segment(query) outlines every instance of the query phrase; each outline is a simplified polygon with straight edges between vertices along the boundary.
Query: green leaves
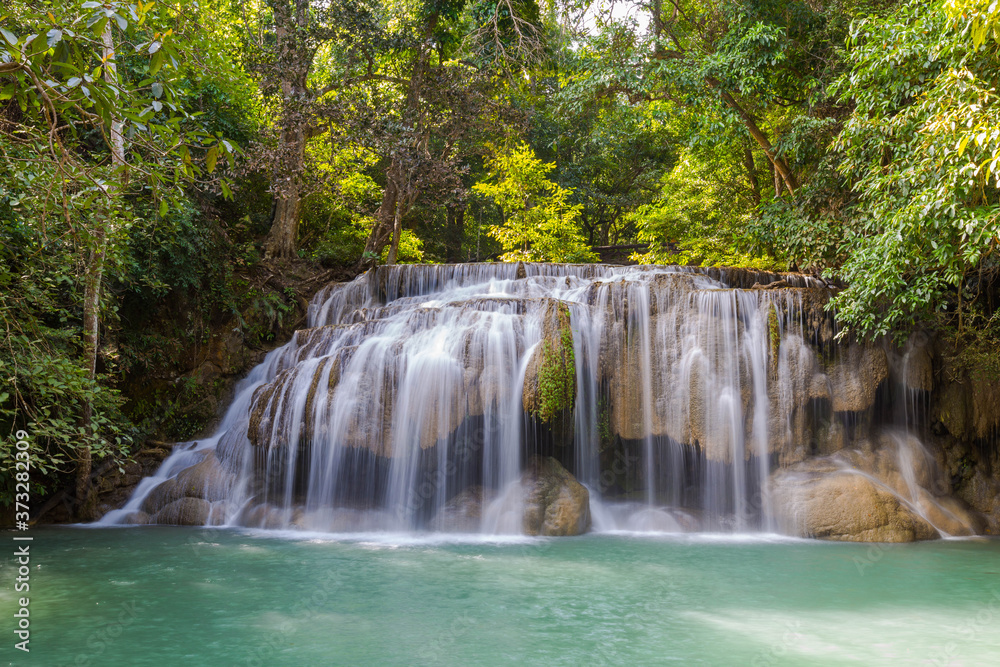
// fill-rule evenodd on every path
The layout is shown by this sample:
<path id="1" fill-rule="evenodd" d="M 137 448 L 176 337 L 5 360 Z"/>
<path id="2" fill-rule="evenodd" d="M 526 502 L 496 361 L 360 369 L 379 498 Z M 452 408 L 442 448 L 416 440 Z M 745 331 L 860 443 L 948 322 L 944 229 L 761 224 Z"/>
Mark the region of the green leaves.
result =
<path id="1" fill-rule="evenodd" d="M 954 0 L 942 6 L 910 1 L 897 13 L 857 24 L 848 56 L 853 70 L 835 86 L 844 100 L 857 105 L 837 139 L 841 172 L 850 178 L 860 198 L 857 233 L 848 237 L 845 246 L 849 254 L 838 275 L 851 284 L 834 302 L 842 319 L 860 334 L 877 335 L 908 329 L 914 322 L 944 310 L 955 293 L 963 289 L 966 276 L 994 255 L 998 243 L 996 167 L 1000 161 L 1000 116 L 994 84 L 1000 66 L 995 49 L 981 48 L 985 38 L 975 32 L 995 20 L 995 3 Z"/>
<path id="2" fill-rule="evenodd" d="M 206 167 L 208 172 L 210 173 L 214 172 L 217 161 L 219 149 L 218 144 L 208 149 L 206 156 Z"/>
<path id="3" fill-rule="evenodd" d="M 36 483 L 48 487 L 70 470 L 79 450 L 88 449 L 95 458 L 125 455 L 134 429 L 120 411 L 121 400 L 111 388 L 116 379 L 92 376 L 80 343 L 84 302 L 102 321 L 102 335 L 115 336 L 121 292 L 101 289 L 101 285 L 125 275 L 136 254 L 134 245 L 150 227 L 159 230 L 161 241 L 176 225 L 190 187 L 211 188 L 219 183 L 220 164 L 239 148 L 188 105 L 206 75 L 227 81 L 228 71 L 208 72 L 183 62 L 181 53 L 210 54 L 215 47 L 198 21 L 202 10 L 193 2 L 128 4 L 123 2 L 35 3 L 13 0 L 13 20 L 3 16 L 0 44 L 0 99 L 16 101 L 22 112 L 11 117 L 11 129 L 0 137 L 0 279 L 0 367 L 0 423 L 30 428 L 38 448 L 32 452 Z M 118 371 L 118 345 L 113 352 L 101 352 L 103 367 Z M 141 281 L 169 288 L 159 272 L 138 272 Z M 86 404 L 94 405 L 90 428 L 79 428 Z M 4 464 L 0 464 L 0 505 L 5 498 Z M 85 296 L 98 294 L 97 305 Z"/>
<path id="4" fill-rule="evenodd" d="M 0 33 L 9 46 L 13 47 L 18 45 L 19 39 L 12 32 L 5 28 L 0 27 Z"/>
<path id="5" fill-rule="evenodd" d="M 554 168 L 554 164 L 545 164 L 538 160 L 529 146 L 522 143 L 496 154 L 490 162 L 490 177 L 493 182 L 480 182 L 473 186 L 473 191 L 490 198 L 502 209 L 506 217 L 504 224 L 491 226 L 489 234 L 500 241 L 506 253 L 501 257 L 505 261 L 567 261 L 582 262 L 595 261 L 596 257 L 585 244 L 579 229 L 579 217 L 582 206 L 568 204 L 570 191 L 548 180 L 547 175 Z"/>

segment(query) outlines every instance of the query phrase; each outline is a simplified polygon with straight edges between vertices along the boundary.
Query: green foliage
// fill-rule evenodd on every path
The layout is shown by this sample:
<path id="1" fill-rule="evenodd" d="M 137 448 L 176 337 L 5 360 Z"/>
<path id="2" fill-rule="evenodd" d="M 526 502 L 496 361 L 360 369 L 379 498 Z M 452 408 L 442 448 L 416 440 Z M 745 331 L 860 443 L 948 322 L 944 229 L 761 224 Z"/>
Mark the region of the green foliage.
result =
<path id="1" fill-rule="evenodd" d="M 547 176 L 554 168 L 554 164 L 546 164 L 537 159 L 530 147 L 522 143 L 507 151 L 499 152 L 489 163 L 491 182 L 480 182 L 473 187 L 473 191 L 490 198 L 502 209 L 506 217 L 504 224 L 492 226 L 488 232 L 500 242 L 506 252 L 502 256 L 503 261 L 519 261 L 586 262 L 595 261 L 596 257 L 586 246 L 580 233 L 578 220 L 581 207 L 568 204 L 570 191 L 550 181 Z"/>
<path id="2" fill-rule="evenodd" d="M 744 233 L 751 213 L 751 202 L 741 195 L 738 174 L 726 164 L 711 160 L 703 153 L 687 150 L 660 183 L 661 197 L 656 203 L 639 208 L 633 215 L 639 228 L 638 239 L 650 245 L 646 253 L 634 253 L 632 259 L 643 264 L 672 263 L 711 266 L 741 266 L 751 268 L 772 268 L 774 260 L 743 250 L 750 244 Z"/>
<path id="3" fill-rule="evenodd" d="M 224 74 L 206 68 L 225 62 L 197 20 L 202 9 L 194 2 L 105 3 L 51 0 L 39 3 L 9 2 L 0 18 L 0 162 L 0 298 L 0 380 L 9 388 L 0 393 L 0 423 L 6 449 L 10 435 L 22 429 L 30 434 L 34 484 L 39 494 L 49 493 L 65 482 L 78 461 L 104 460 L 119 461 L 127 457 L 136 439 L 143 435 L 123 413 L 124 400 L 115 387 L 129 352 L 112 344 L 124 291 L 142 292 L 153 300 L 173 289 L 193 289 L 204 267 L 176 260 L 200 254 L 193 246 L 201 237 L 189 188 L 197 185 L 207 197 L 214 188 L 229 193 L 229 183 L 218 176 L 238 151 L 219 129 L 240 124 L 240 112 L 225 110 Z M 102 324 L 96 351 L 88 345 L 88 314 Z M 194 102 L 210 99 L 218 108 L 204 124 Z M 9 500 L 9 474 L 0 470 L 0 503 Z"/>
<path id="4" fill-rule="evenodd" d="M 863 335 L 879 335 L 908 329 L 914 322 L 946 308 L 955 292 L 961 303 L 967 275 L 978 266 L 996 264 L 995 250 L 1000 239 L 1000 203 L 995 172 L 1000 158 L 1000 113 L 996 103 L 997 45 L 984 25 L 994 25 L 985 3 L 951 4 L 951 17 L 942 4 L 906 3 L 890 16 L 860 20 L 852 32 L 848 56 L 853 69 L 837 83 L 840 94 L 857 105 L 836 142 L 843 157 L 840 168 L 859 193 L 860 201 L 844 241 L 846 260 L 837 272 L 850 286 L 833 302 L 842 319 Z"/>

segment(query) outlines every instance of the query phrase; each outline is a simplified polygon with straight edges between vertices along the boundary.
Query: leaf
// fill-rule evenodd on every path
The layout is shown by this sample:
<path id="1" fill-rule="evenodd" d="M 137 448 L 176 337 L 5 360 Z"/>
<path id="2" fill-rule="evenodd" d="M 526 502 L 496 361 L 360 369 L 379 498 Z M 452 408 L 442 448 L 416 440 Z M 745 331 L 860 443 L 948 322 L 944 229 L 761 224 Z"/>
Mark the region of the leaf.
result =
<path id="1" fill-rule="evenodd" d="M 109 19 L 101 15 L 96 15 L 87 21 L 87 28 L 94 27 L 94 34 L 100 37 L 103 33 Z"/>
<path id="2" fill-rule="evenodd" d="M 148 53 L 151 55 L 157 52 L 162 47 L 162 43 L 158 41 L 154 41 L 150 43 L 148 49 Z"/>
<path id="3" fill-rule="evenodd" d="M 11 32 L 5 28 L 0 27 L 0 33 L 7 42 L 12 46 L 16 46 L 18 43 L 18 38 Z"/>
<path id="4" fill-rule="evenodd" d="M 71 77 L 67 82 L 67 86 L 72 89 L 79 85 L 82 81 L 82 77 Z"/>
<path id="5" fill-rule="evenodd" d="M 152 56 L 149 69 L 150 74 L 154 74 L 159 71 L 164 61 L 164 55 L 163 51 L 158 51 Z"/>
<path id="6" fill-rule="evenodd" d="M 969 140 L 970 136 L 968 134 L 963 136 L 959 143 L 957 148 L 959 157 L 963 154 Z"/>
<path id="7" fill-rule="evenodd" d="M 119 28 L 123 31 L 127 30 L 128 25 L 128 21 L 123 17 L 116 13 L 114 16 Z"/>
<path id="8" fill-rule="evenodd" d="M 62 30 L 58 29 L 51 29 L 47 34 L 47 46 L 51 48 L 62 39 L 63 34 Z"/>
<path id="9" fill-rule="evenodd" d="M 161 200 L 159 207 L 159 214 L 161 217 L 165 217 L 169 210 L 169 206 L 167 200 Z"/>
<path id="10" fill-rule="evenodd" d="M 159 112 L 162 108 L 162 103 L 154 100 L 152 103 L 152 108 L 157 112 Z"/>
<path id="11" fill-rule="evenodd" d="M 161 83 L 157 82 L 152 84 L 151 89 L 152 95 L 153 93 L 154 98 L 158 99 L 162 97 L 163 93 L 163 87 Z"/>
<path id="12" fill-rule="evenodd" d="M 206 157 L 206 165 L 209 173 L 213 173 L 217 162 L 218 152 L 218 146 L 212 146 L 208 151 Z"/>

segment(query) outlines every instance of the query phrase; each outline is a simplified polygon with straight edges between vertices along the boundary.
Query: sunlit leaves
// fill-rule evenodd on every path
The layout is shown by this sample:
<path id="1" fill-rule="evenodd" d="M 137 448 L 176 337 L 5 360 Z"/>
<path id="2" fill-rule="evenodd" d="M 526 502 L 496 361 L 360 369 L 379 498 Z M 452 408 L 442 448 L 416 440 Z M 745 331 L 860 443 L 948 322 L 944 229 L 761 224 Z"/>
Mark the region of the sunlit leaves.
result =
<path id="1" fill-rule="evenodd" d="M 862 200 L 853 232 L 844 242 L 849 254 L 840 274 L 851 286 L 835 300 L 842 318 L 862 334 L 879 335 L 908 327 L 915 320 L 946 306 L 949 295 L 963 288 L 966 275 L 995 253 L 1000 233 L 996 169 L 1000 160 L 1000 116 L 994 85 L 1000 67 L 995 48 L 985 48 L 984 38 L 968 39 L 969 33 L 989 27 L 994 6 L 976 2 L 952 2 L 931 6 L 913 1 L 887 17 L 859 22 L 852 36 L 851 74 L 840 82 L 839 92 L 857 105 L 836 142 L 843 157 L 840 170 L 851 179 Z"/>
<path id="2" fill-rule="evenodd" d="M 491 226 L 489 233 L 501 243 L 506 253 L 501 257 L 505 261 L 519 261 L 586 262 L 595 260 L 596 256 L 588 249 L 580 233 L 578 220 L 581 207 L 569 205 L 570 192 L 549 180 L 548 175 L 555 167 L 537 159 L 529 146 L 521 144 L 498 152 L 490 162 L 490 181 L 479 183 L 472 187 L 474 191 L 491 199 L 502 209 L 505 219 L 504 224 Z"/>

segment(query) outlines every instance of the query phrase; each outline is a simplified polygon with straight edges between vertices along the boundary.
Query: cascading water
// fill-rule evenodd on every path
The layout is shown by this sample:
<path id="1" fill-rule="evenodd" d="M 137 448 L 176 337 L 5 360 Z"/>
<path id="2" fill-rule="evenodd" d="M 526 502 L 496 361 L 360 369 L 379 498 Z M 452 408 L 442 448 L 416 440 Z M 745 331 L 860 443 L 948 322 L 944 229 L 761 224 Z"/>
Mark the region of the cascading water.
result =
<path id="1" fill-rule="evenodd" d="M 837 372 L 824 373 L 814 348 L 831 342 L 832 320 L 821 312 L 826 289 L 813 279 L 795 275 L 678 267 L 620 267 L 523 263 L 381 267 L 349 283 L 329 285 L 311 301 L 306 328 L 243 379 L 218 431 L 212 437 L 179 446 L 154 477 L 144 480 L 125 507 L 106 516 L 102 523 L 198 523 L 345 531 L 432 529 L 499 533 L 524 531 L 539 496 L 554 504 L 587 497 L 560 464 L 589 490 L 589 513 L 579 519 L 599 530 L 771 530 L 776 526 L 768 484 L 775 466 L 804 459 L 803 429 L 811 409 L 838 409 Z M 553 491 L 538 491 L 542 474 L 560 480 Z M 541 508 L 544 521 L 563 511 Z M 789 289 L 761 289 L 773 283 Z"/>

